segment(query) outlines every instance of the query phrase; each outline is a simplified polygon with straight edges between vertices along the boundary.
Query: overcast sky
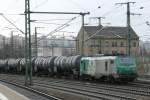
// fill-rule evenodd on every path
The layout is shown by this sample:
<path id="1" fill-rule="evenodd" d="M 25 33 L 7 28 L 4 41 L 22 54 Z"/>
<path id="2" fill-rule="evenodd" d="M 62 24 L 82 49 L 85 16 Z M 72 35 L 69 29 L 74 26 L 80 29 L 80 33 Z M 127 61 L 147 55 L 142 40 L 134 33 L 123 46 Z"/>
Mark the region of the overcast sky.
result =
<path id="1" fill-rule="evenodd" d="M 139 16 L 131 16 L 131 25 L 139 36 L 140 36 L 140 39 L 145 40 L 149 38 L 150 38 L 150 26 L 146 25 L 145 21 L 150 21 L 150 0 L 30 0 L 31 2 L 31 10 L 34 11 L 41 11 L 62 12 L 90 12 L 90 15 L 85 16 L 85 23 L 86 23 L 90 25 L 97 25 L 99 21 L 90 18 L 93 17 L 97 17 L 102 16 L 106 18 L 102 21 L 102 25 L 104 26 L 108 26 L 106 23 L 111 23 L 109 26 L 122 26 L 126 26 L 126 5 L 115 5 L 115 3 L 118 3 L 130 1 L 136 2 L 135 5 L 131 4 L 131 12 L 134 13 L 139 13 L 143 15 Z M 63 35 L 61 34 L 67 35 L 71 35 L 76 36 L 81 26 L 81 16 L 77 15 L 48 15 L 44 14 L 40 15 L 37 14 L 31 15 L 31 20 L 39 20 L 39 21 L 32 23 L 32 33 L 34 33 L 34 27 L 46 27 L 38 29 L 38 33 L 41 33 L 45 35 L 49 33 L 55 29 L 61 25 L 59 24 L 63 24 L 69 21 L 71 18 L 76 17 L 76 19 L 70 22 L 68 26 L 61 30 L 62 31 L 75 32 L 73 33 L 66 33 L 60 32 L 55 34 Z M 14 15 L 16 14 L 20 14 L 24 13 L 24 11 L 25 3 L 24 5 L 25 0 L 1 0 L 0 5 L 0 13 L 4 13 L 4 15 L 18 27 L 22 30 L 24 31 L 24 16 L 22 15 Z M 13 26 L 9 23 L 2 17 L 0 17 L 0 28 L 1 34 L 8 36 L 10 35 L 10 30 L 8 30 L 4 27 L 8 27 L 13 28 Z M 22 33 L 16 32 L 13 33 L 16 34 L 20 34 Z M 47 21 L 42 21 L 44 20 L 49 20 Z M 142 8 L 144 9 L 139 9 Z M 60 20 L 55 20 L 58 19 Z"/>

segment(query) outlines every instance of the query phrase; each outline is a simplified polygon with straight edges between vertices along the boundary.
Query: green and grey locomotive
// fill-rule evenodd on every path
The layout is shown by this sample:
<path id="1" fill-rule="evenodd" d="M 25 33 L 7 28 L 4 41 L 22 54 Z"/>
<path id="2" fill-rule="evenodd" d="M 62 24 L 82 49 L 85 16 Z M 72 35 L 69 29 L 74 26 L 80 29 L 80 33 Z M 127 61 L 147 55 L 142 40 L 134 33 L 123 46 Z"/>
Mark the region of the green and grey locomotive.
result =
<path id="1" fill-rule="evenodd" d="M 136 79 L 137 75 L 137 71 L 135 59 L 131 57 L 127 56 L 103 56 L 101 57 L 85 57 L 81 58 L 80 67 L 80 76 L 82 77 L 86 77 L 86 78 L 90 77 L 96 79 L 101 79 L 103 80 L 116 81 L 114 80 L 119 81 L 117 80 L 124 81 L 134 81 L 132 80 Z"/>

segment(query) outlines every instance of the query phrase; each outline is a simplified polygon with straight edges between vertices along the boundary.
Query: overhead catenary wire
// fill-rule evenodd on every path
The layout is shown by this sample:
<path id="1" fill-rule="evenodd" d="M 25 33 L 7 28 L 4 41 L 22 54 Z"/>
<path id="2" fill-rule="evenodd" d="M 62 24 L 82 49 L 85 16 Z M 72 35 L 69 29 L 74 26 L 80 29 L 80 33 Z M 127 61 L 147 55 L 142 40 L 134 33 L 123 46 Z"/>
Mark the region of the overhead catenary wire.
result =
<path id="1" fill-rule="evenodd" d="M 112 8 L 112 9 L 108 11 L 103 14 L 102 15 L 102 16 L 106 16 L 112 13 L 114 12 L 112 11 L 116 11 L 116 9 L 120 8 L 118 7 L 114 7 L 116 8 Z"/>
<path id="2" fill-rule="evenodd" d="M 25 14 L 17 13 L 19 14 L 16 13 L 12 14 L 14 13 L 0 13 L 1 14 L 3 14 L 5 17 L 6 19 L 6 15 L 13 16 L 18 16 L 23 15 Z M 17 18 L 14 22 L 11 23 L 15 23 L 19 21 L 20 21 L 21 17 Z M 7 21 L 9 20 L 10 21 L 7 17 L 8 20 Z"/>
<path id="3" fill-rule="evenodd" d="M 36 23 L 47 24 L 60 25 L 64 25 L 59 22 L 59 23 L 56 22 L 60 21 L 64 20 L 62 21 L 67 20 L 72 20 L 70 19 L 52 19 L 42 20 L 34 19 L 36 20 L 31 20 L 32 23 Z"/>
<path id="4" fill-rule="evenodd" d="M 69 19 L 53 19 L 41 20 L 38 19 L 36 20 L 36 19 L 32 21 L 51 21 L 64 20 L 71 20 Z"/>
<path id="5" fill-rule="evenodd" d="M 23 34 L 25 34 L 25 32 L 24 32 L 20 29 L 12 22 L 7 18 L 4 14 L 0 13 L 1 16 L 8 22 L 13 26 L 19 31 Z"/>
<path id="6" fill-rule="evenodd" d="M 0 13 L 1 14 L 5 15 L 9 15 L 12 16 L 10 15 L 14 16 L 15 14 L 15 16 L 19 15 L 17 16 L 24 15 L 23 13 Z"/>
<path id="7" fill-rule="evenodd" d="M 44 22 L 38 21 L 40 22 L 32 22 L 35 23 L 47 24 L 59 25 L 63 25 L 64 24 L 52 23 Z"/>
<path id="8" fill-rule="evenodd" d="M 46 3 L 48 0 L 46 0 L 42 2 L 33 8 L 34 9 L 35 9 Z M 2 15 L 25 15 L 20 13 L 21 14 L 12 14 L 6 13 Z M 13 4 L 19 1 L 17 0 L 15 2 L 13 1 L 14 2 L 10 5 L 9 6 L 10 9 L 11 5 L 15 5 Z M 21 18 L 20 17 L 16 19 L 15 22 L 20 20 Z M 4 11 L 2 12 L 7 12 L 5 11 Z M 7 7 L 7 9 L 8 9 L 8 8 Z M 7 19 L 8 19 L 8 18 L 7 17 Z M 10 21 L 10 20 L 9 19 L 9 21 Z M 22 32 L 21 31 L 21 33 L 22 33 Z"/>
<path id="9" fill-rule="evenodd" d="M 108 15 L 114 12 L 114 11 L 116 11 L 116 9 L 118 9 L 119 7 L 116 7 L 114 6 L 115 8 L 112 9 L 108 11 L 101 15 L 101 16 L 106 17 Z M 92 11 L 92 13 L 95 12 L 98 10 L 97 8 L 95 9 L 95 10 Z M 98 8 L 101 8 L 101 6 L 98 6 Z M 90 22 L 90 19 L 89 19 L 89 22 Z M 102 5 L 102 4 L 101 4 Z M 96 9 L 97 9 L 97 10 Z M 90 12 L 91 12 L 91 11 Z"/>
<path id="10" fill-rule="evenodd" d="M 69 23 L 76 19 L 78 17 L 73 17 L 73 18 L 62 25 L 58 27 L 45 36 L 46 37 L 47 37 L 63 29 L 67 27 L 68 26 L 69 26 L 68 22 Z M 38 42 L 42 40 L 42 38 L 38 40 L 36 41 Z"/>
<path id="11" fill-rule="evenodd" d="M 86 41 L 92 38 L 96 35 L 101 31 L 106 28 L 108 27 L 106 26 L 104 27 L 103 27 L 95 32 L 95 33 L 90 36 L 86 39 L 83 41 Z"/>
<path id="12" fill-rule="evenodd" d="M 104 27 L 102 27 L 102 28 L 98 30 L 88 38 L 85 40 L 83 41 L 86 41 L 92 38 L 104 29 L 108 28 L 108 26 Z M 113 32 L 116 32 L 114 31 L 109 31 L 107 32 L 112 32 L 113 35 L 118 37 L 119 38 L 123 38 L 123 37 Z M 105 36 L 103 35 L 97 35 L 100 36 Z"/>
<path id="13" fill-rule="evenodd" d="M 107 16 L 115 11 L 117 11 L 115 10 L 119 8 L 120 7 L 116 7 L 108 11 L 101 15 L 102 16 L 106 18 L 106 16 Z M 96 12 L 94 9 L 93 12 Z M 91 12 L 91 11 L 90 10 L 90 12 Z M 90 21 L 90 20 L 89 19 L 89 21 Z"/>
<path id="14" fill-rule="evenodd" d="M 133 26 L 137 26 L 135 27 L 140 26 L 145 24 L 145 21 L 140 23 L 131 25 Z"/>
<path id="15" fill-rule="evenodd" d="M 137 1 L 141 6 L 142 4 L 148 4 L 148 2 L 150 2 L 150 0 L 146 0 L 144 1 L 143 0 L 141 1 L 139 0 L 139 1 Z M 140 1 L 140 2 L 139 1 Z"/>
<path id="16" fill-rule="evenodd" d="M 24 32 L 20 29 L 11 21 L 4 15 L 11 15 L 9 16 L 13 15 L 11 16 L 16 15 L 25 15 L 23 13 L 21 14 L 22 13 L 18 14 L 6 13 L 0 13 L 1 16 L 13 26 L 22 33 L 25 34 L 25 32 Z M 4 11 L 2 12 L 6 12 L 6 11 L 7 10 L 11 7 L 13 7 L 11 6 L 15 4 L 13 3 L 16 3 L 20 0 L 15 0 L 15 2 L 14 1 L 11 3 L 10 4 L 8 7 L 8 8 Z M 48 1 L 49 0 L 46 0 L 42 2 L 38 5 L 33 8 L 34 9 L 35 9 L 39 7 Z M 19 18 L 18 18 L 13 22 L 19 22 L 17 21 L 21 20 L 20 16 Z"/>
<path id="17" fill-rule="evenodd" d="M 19 1 L 23 1 L 21 0 L 9 0 L 12 1 L 8 3 L 7 1 L 7 7 L 5 7 L 6 9 L 1 12 L 5 12 L 2 14 L 7 15 L 13 16 L 16 15 L 14 16 L 19 15 L 21 14 L 13 14 L 9 13 L 9 10 L 11 10 L 18 8 L 22 9 L 21 6 L 22 7 L 19 3 L 22 3 Z M 21 18 L 19 17 L 20 18 L 16 18 L 15 22 L 14 20 L 15 23 L 19 21 L 20 21 Z M 19 4 L 20 7 L 15 6 L 13 5 L 16 5 Z M 5 1 L 4 0 L 4 2 L 5 2 Z M 16 11 L 17 10 L 15 10 L 15 11 Z M 13 11 L 11 11 L 11 12 L 12 12 Z"/>
<path id="18" fill-rule="evenodd" d="M 142 1 L 138 1 L 142 3 L 142 2 L 145 3 L 146 2 L 146 3 L 149 2 L 150 0 L 144 0 L 145 2 Z M 109 15 L 110 13 L 113 13 L 113 12 L 109 11 L 110 13 L 106 14 L 106 16 Z M 78 3 L 77 1 L 74 0 L 71 0 L 71 1 L 74 1 Z M 98 0 L 95 0 L 95 1 L 98 1 Z M 44 0 L 42 0 L 44 2 Z M 83 6 L 80 4 L 81 6 Z M 112 11 L 114 11 L 111 9 Z M 16 0 L 17 1 L 17 0 Z M 18 1 L 19 1 L 19 0 Z M 115 10 L 115 9 L 114 9 Z M 106 12 L 107 13 L 107 12 Z M 4 15 L 5 15 L 5 14 Z"/>

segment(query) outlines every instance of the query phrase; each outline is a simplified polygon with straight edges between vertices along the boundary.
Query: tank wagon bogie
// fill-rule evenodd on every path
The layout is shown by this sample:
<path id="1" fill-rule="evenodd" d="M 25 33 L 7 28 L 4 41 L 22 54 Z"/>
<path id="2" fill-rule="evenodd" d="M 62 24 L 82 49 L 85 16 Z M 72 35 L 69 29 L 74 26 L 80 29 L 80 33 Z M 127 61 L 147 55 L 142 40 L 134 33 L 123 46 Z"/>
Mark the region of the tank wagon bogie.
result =
<path id="1" fill-rule="evenodd" d="M 87 79 L 103 80 L 107 80 L 111 81 L 118 80 L 133 81 L 137 76 L 136 65 L 135 61 L 132 57 L 124 56 L 110 56 L 90 57 L 83 57 L 79 55 L 75 55 L 77 56 L 68 56 L 70 57 L 64 56 L 58 56 L 46 57 L 42 57 L 32 58 L 32 67 L 33 75 L 38 75 L 36 76 L 42 75 L 60 77 Z M 0 72 L 3 73 L 10 73 L 25 74 L 25 66 L 26 66 L 25 62 L 25 58 L 19 58 L 17 59 L 10 59 L 0 60 Z"/>

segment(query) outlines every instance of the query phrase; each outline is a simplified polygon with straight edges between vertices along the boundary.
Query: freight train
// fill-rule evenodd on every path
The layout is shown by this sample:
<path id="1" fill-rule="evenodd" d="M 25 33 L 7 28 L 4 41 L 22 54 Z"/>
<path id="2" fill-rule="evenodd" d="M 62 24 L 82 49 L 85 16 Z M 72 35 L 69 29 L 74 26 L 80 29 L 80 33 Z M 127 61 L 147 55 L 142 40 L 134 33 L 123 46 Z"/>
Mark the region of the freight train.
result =
<path id="1" fill-rule="evenodd" d="M 77 56 L 68 56 L 70 57 L 62 56 L 42 57 L 32 58 L 32 67 L 33 75 L 44 75 L 62 77 L 70 77 L 78 79 L 90 79 L 99 80 L 118 81 L 134 81 L 137 77 L 137 71 L 135 59 L 131 57 L 127 56 L 110 56 L 90 57 L 83 57 L 79 55 L 75 55 Z M 21 74 L 25 74 L 25 58 L 19 58 L 17 59 L 8 59 L 0 60 L 0 72 L 3 73 L 10 73 Z"/>

